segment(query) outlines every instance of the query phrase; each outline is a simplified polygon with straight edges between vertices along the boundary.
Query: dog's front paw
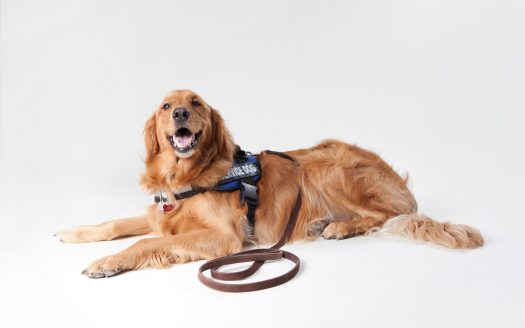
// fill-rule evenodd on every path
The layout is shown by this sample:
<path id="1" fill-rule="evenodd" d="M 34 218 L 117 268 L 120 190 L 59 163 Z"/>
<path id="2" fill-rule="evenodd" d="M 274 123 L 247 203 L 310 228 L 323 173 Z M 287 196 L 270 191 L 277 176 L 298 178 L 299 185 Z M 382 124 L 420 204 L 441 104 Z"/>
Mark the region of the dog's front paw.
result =
<path id="1" fill-rule="evenodd" d="M 57 238 L 62 242 L 67 243 L 79 243 L 86 242 L 85 229 L 86 231 L 85 227 L 76 227 L 72 228 L 64 229 L 54 234 L 53 236 Z"/>
<path id="2" fill-rule="evenodd" d="M 70 228 L 62 230 L 54 235 L 56 237 L 62 242 L 69 243 L 80 243 L 93 242 L 113 239 L 115 236 L 112 231 L 111 226 L 106 225 L 102 224 L 103 225 L 87 225 Z"/>
<path id="3" fill-rule="evenodd" d="M 91 263 L 87 268 L 82 271 L 82 274 L 90 278 L 105 278 L 113 276 L 127 270 L 125 263 L 124 263 L 117 254 L 112 256 L 105 257 Z"/>

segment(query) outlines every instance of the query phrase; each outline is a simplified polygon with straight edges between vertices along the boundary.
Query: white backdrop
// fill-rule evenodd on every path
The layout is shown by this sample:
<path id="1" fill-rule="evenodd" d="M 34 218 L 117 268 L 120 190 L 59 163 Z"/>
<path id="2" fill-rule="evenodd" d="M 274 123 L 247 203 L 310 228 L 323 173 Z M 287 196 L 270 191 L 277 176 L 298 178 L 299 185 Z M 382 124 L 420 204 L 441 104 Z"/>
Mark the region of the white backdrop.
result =
<path id="1" fill-rule="evenodd" d="M 76 327 L 173 325 L 235 327 L 301 326 L 306 327 L 461 327 L 524 327 L 525 275 L 523 199 L 525 120 L 525 2 L 496 0 L 354 1 L 51 1 L 1 0 L 0 159 L 0 327 Z M 486 247 L 472 251 L 453 251 L 407 241 L 361 237 L 340 241 L 323 241 L 285 246 L 303 259 L 303 269 L 293 281 L 279 288 L 241 295 L 223 294 L 201 287 L 196 278 L 197 262 L 163 270 L 144 270 L 102 280 L 88 280 L 79 273 L 91 261 L 129 246 L 135 239 L 77 245 L 60 244 L 51 235 L 62 228 L 141 213 L 152 199 L 138 187 L 138 178 L 143 168 L 142 125 L 169 89 L 192 88 L 221 112 L 238 143 L 248 150 L 285 150 L 313 145 L 324 138 L 338 138 L 377 151 L 401 173 L 409 172 L 413 190 L 423 212 L 441 221 L 450 219 L 480 227 L 486 238 Z M 273 275 L 285 267 L 282 263 L 266 269 L 260 276 Z"/>

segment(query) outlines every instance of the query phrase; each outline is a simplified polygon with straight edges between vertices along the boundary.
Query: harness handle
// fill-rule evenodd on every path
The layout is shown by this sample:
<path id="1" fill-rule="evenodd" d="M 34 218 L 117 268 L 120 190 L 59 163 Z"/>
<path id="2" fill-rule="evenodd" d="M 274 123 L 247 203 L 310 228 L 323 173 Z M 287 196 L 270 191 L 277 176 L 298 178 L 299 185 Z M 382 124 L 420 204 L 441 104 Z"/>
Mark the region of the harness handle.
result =
<path id="1" fill-rule="evenodd" d="M 201 282 L 208 287 L 217 290 L 225 292 L 246 292 L 260 290 L 274 287 L 282 284 L 292 279 L 298 273 L 300 266 L 300 259 L 292 253 L 280 249 L 288 240 L 295 226 L 302 203 L 301 190 L 299 189 L 296 201 L 287 224 L 279 241 L 270 248 L 249 250 L 237 253 L 208 261 L 199 268 L 198 277 Z M 226 281 L 241 280 L 249 277 L 258 271 L 266 261 L 273 260 L 279 260 L 284 258 L 294 263 L 293 268 L 283 274 L 273 278 L 252 283 L 236 284 L 232 284 L 220 282 L 218 280 Z M 222 272 L 218 269 L 226 265 L 246 262 L 253 262 L 248 268 L 240 271 L 232 272 Z M 298 162 L 293 158 L 287 154 L 271 151 L 265 151 L 266 153 L 280 156 L 294 162 L 297 166 Z M 206 277 L 203 273 L 209 269 L 213 279 Z"/>

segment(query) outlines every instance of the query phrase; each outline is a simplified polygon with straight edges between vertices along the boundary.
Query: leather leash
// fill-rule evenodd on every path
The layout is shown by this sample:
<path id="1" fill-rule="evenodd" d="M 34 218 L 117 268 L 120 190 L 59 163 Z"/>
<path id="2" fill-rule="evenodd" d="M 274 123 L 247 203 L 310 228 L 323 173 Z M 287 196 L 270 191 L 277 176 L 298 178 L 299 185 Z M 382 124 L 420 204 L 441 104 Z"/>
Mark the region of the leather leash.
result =
<path id="1" fill-rule="evenodd" d="M 208 287 L 217 290 L 225 292 L 246 292 L 260 290 L 274 287 L 282 284 L 292 279 L 298 273 L 300 266 L 300 259 L 292 253 L 280 249 L 288 240 L 295 226 L 300 208 L 302 204 L 301 191 L 299 190 L 295 204 L 281 238 L 276 244 L 269 248 L 249 250 L 208 261 L 199 268 L 198 277 L 201 282 Z M 234 284 L 219 282 L 218 280 L 226 281 L 241 280 L 249 277 L 258 271 L 266 261 L 273 260 L 279 260 L 284 258 L 294 263 L 293 268 L 283 274 L 273 278 L 252 283 Z M 221 272 L 218 269 L 226 265 L 240 263 L 253 262 L 247 269 L 235 272 Z M 291 160 L 297 165 L 296 161 L 288 155 L 276 152 L 266 151 L 267 153 L 281 156 Z M 202 273 L 210 269 L 212 279 L 207 277 Z"/>

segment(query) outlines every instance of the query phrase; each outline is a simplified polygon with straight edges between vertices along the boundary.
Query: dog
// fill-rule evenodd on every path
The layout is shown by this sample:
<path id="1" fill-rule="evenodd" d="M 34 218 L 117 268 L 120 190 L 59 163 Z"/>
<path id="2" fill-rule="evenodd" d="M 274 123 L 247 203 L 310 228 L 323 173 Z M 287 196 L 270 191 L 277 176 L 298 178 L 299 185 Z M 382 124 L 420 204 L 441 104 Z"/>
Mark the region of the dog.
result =
<path id="1" fill-rule="evenodd" d="M 62 242 L 77 243 L 111 240 L 127 236 L 155 234 L 161 237 L 142 239 L 123 251 L 92 262 L 82 273 L 91 278 L 109 277 L 122 272 L 147 267 L 164 268 L 175 264 L 220 257 L 241 251 L 246 243 L 271 244 L 279 239 L 288 220 L 298 194 L 302 195 L 302 204 L 289 240 L 339 239 L 375 232 L 384 232 L 433 243 L 450 248 L 477 248 L 485 243 L 479 231 L 471 226 L 438 222 L 417 212 L 417 203 L 407 186 L 407 180 L 400 177 L 389 165 L 373 152 L 336 140 L 327 140 L 314 147 L 286 152 L 298 165 L 283 156 L 262 152 L 258 157 L 262 174 L 257 186 L 259 201 L 253 225 L 247 219 L 248 204 L 240 204 L 240 191 L 220 192 L 213 189 L 227 174 L 232 166 L 236 149 L 232 137 L 219 113 L 194 92 L 189 90 L 174 90 L 167 95 L 145 124 L 144 133 L 146 151 L 145 172 L 141 177 L 142 186 L 157 197 L 163 208 L 153 203 L 145 215 L 111 221 L 97 225 L 76 227 L 60 231 L 56 235 Z M 205 191 L 183 199 L 176 199 L 174 194 L 189 187 Z"/>

